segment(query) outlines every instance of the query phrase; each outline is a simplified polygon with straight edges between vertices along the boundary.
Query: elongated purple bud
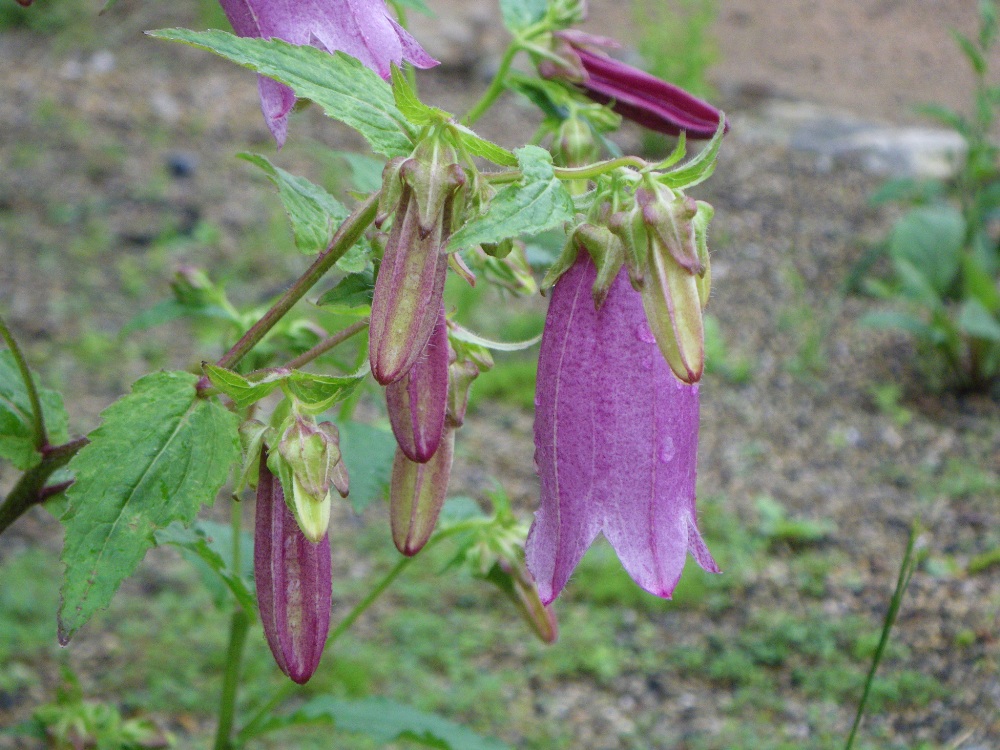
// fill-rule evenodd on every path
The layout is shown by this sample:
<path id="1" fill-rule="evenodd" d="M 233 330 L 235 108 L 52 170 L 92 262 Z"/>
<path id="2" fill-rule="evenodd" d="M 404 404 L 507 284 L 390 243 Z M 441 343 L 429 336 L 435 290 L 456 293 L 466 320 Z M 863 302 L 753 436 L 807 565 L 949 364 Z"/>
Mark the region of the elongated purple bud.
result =
<path id="1" fill-rule="evenodd" d="M 318 666 L 329 630 L 332 592 L 330 543 L 326 534 L 319 543 L 313 544 L 303 534 L 286 504 L 280 483 L 267 466 L 267 448 L 261 450 L 257 495 L 255 534 L 254 565 L 258 605 L 266 638 L 278 667 L 296 683 L 303 684 L 309 680 Z"/>
<path id="2" fill-rule="evenodd" d="M 445 426 L 445 416 L 448 403 L 449 361 L 446 315 L 442 304 L 437 324 L 421 356 L 402 378 L 386 386 L 386 398 L 390 422 L 400 450 L 413 462 L 424 463 L 431 459 L 441 442 Z"/>
<path id="3" fill-rule="evenodd" d="M 410 188 L 406 187 L 388 239 L 374 290 L 370 324 L 369 357 L 373 375 L 379 383 L 386 385 L 402 378 L 418 359 L 428 342 L 439 318 L 447 269 L 447 255 L 442 252 L 444 221 L 438 222 L 426 236 L 421 237 L 419 207 Z"/>
<path id="4" fill-rule="evenodd" d="M 404 555 L 411 556 L 419 552 L 429 539 L 433 531 L 446 496 L 454 450 L 454 430 L 447 429 L 437 450 L 427 463 L 416 463 L 409 460 L 401 451 L 397 450 L 393 466 L 390 490 L 390 517 L 393 540 L 398 550 Z"/>

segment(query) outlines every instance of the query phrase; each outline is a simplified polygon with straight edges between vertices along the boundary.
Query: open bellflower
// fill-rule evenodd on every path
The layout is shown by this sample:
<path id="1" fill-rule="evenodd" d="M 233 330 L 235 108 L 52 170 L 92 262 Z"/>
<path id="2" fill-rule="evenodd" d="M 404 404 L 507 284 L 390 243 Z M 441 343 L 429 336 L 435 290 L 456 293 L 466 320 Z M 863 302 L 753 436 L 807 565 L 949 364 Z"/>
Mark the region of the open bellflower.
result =
<path id="1" fill-rule="evenodd" d="M 329 52 L 342 51 L 356 58 L 387 80 L 391 77 L 391 64 L 401 65 L 405 60 L 420 68 L 430 68 L 438 63 L 424 51 L 417 41 L 392 18 L 383 0 L 220 0 L 221 6 L 238 36 L 269 39 L 276 38 L 298 45 L 311 45 Z M 290 88 L 268 78 L 259 77 L 259 90 L 264 118 L 279 147 L 284 143 L 287 131 L 287 117 L 297 98 Z"/>
<path id="2" fill-rule="evenodd" d="M 679 382 L 663 359 L 647 323 L 641 298 L 630 284 L 625 268 L 620 269 L 598 310 L 591 294 L 598 272 L 587 252 L 580 252 L 573 266 L 556 283 L 551 298 L 540 350 L 535 428 L 536 462 L 541 481 L 541 503 L 526 541 L 526 560 L 544 604 L 553 601 L 598 533 L 603 532 L 631 577 L 648 592 L 669 599 L 682 571 L 689 551 L 703 569 L 718 573 L 718 568 L 701 537 L 696 521 L 695 488 L 699 406 L 698 386 Z"/>
<path id="3" fill-rule="evenodd" d="M 676 136 L 683 131 L 688 139 L 710 139 L 716 131 L 721 115 L 718 109 L 674 85 L 604 54 L 598 49 L 619 46 L 614 40 L 568 29 L 555 34 L 559 48 L 558 53 L 567 62 L 560 66 L 547 59 L 538 69 L 545 77 L 568 78 L 580 86 L 589 98 L 601 104 L 609 104 L 616 113 L 650 130 Z"/>

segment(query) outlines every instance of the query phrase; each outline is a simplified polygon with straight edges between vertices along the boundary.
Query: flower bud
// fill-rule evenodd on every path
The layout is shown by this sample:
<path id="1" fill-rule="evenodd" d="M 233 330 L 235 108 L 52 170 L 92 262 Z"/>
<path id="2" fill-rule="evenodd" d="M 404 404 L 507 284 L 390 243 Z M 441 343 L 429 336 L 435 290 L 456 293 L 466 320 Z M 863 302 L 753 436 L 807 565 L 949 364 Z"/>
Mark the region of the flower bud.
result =
<path id="1" fill-rule="evenodd" d="M 394 461 L 390 487 L 390 517 L 393 540 L 398 550 L 407 557 L 417 554 L 431 537 L 446 496 L 454 450 L 454 431 L 447 428 L 437 450 L 428 462 L 422 463 L 411 462 L 401 450 L 397 450 Z"/>
<path id="2" fill-rule="evenodd" d="M 551 607 L 542 603 L 534 579 L 523 564 L 500 558 L 484 578 L 497 586 L 514 604 L 518 611 L 542 642 L 549 644 L 554 643 L 558 638 L 558 623 Z"/>
<path id="3" fill-rule="evenodd" d="M 391 426 L 399 448 L 407 458 L 416 463 L 425 463 L 432 457 L 440 444 L 445 424 L 445 416 L 448 400 L 449 361 L 446 318 L 443 303 L 440 308 L 438 322 L 421 356 L 402 378 L 386 386 L 386 399 Z"/>
<path id="4" fill-rule="evenodd" d="M 590 125 L 580 117 L 569 117 L 561 123 L 553 141 L 553 155 L 555 163 L 560 166 L 569 167 L 577 167 L 589 164 L 597 160 L 601 152 Z M 584 182 L 584 193 L 586 188 L 586 182 Z"/>
<path id="5" fill-rule="evenodd" d="M 265 447 L 261 453 L 257 486 L 254 556 L 254 570 L 258 605 L 267 642 L 279 668 L 299 685 L 308 681 L 317 668 L 329 631 L 332 592 L 331 553 L 328 537 L 324 534 L 316 544 L 306 538 L 286 505 L 281 484 L 268 467 L 268 455 Z"/>

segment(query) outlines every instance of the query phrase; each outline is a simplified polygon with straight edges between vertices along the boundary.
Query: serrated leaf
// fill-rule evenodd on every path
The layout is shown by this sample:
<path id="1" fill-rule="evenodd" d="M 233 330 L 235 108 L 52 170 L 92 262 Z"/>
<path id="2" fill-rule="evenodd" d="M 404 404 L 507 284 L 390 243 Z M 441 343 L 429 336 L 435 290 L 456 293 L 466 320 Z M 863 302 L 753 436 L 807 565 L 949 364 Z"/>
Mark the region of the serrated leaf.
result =
<path id="1" fill-rule="evenodd" d="M 355 511 L 360 513 L 373 501 L 384 497 L 390 481 L 393 461 L 396 450 L 396 442 L 392 432 L 351 420 L 338 423 L 341 451 L 350 479 L 350 492 L 348 497 Z"/>
<path id="2" fill-rule="evenodd" d="M 366 308 L 370 311 L 373 296 L 375 280 L 373 272 L 363 272 L 349 275 L 340 280 L 334 287 L 328 290 L 317 300 L 316 304 L 323 307 L 330 308 L 331 312 L 357 314 Z"/>
<path id="3" fill-rule="evenodd" d="M 39 463 L 42 457 L 35 449 L 35 441 L 31 403 L 14 356 L 8 349 L 0 352 L 0 457 L 9 461 L 19 470 L 26 471 Z M 37 375 L 33 375 L 41 404 L 44 421 L 50 444 L 58 445 L 68 440 L 68 416 L 64 407 L 62 397 L 58 392 L 39 387 Z"/>
<path id="4" fill-rule="evenodd" d="M 545 16 L 547 8 L 547 0 L 500 0 L 500 6 L 504 25 L 513 33 L 517 32 L 542 20 Z"/>
<path id="5" fill-rule="evenodd" d="M 211 504 L 240 456 L 237 417 L 215 402 L 197 398 L 197 376 L 186 372 L 161 372 L 146 376 L 135 383 L 131 392 L 102 412 L 103 424 L 89 435 L 91 442 L 76 455 L 70 465 L 77 479 L 67 493 L 69 508 L 61 520 L 66 530 L 62 560 L 65 566 L 59 621 L 59 639 L 64 644 L 98 610 L 107 606 L 121 582 L 132 573 L 154 542 L 154 533 L 175 521 L 190 523 L 202 504 Z"/>
<path id="6" fill-rule="evenodd" d="M 197 521 L 188 528 L 177 521 L 154 534 L 157 545 L 174 545 L 202 562 L 208 572 L 217 577 L 232 594 L 243 609 L 251 615 L 257 610 L 252 581 L 252 535 L 245 531 L 241 533 L 241 570 L 235 571 L 233 564 L 233 535 L 231 526 L 209 521 Z"/>
<path id="7" fill-rule="evenodd" d="M 287 370 L 266 377 L 258 381 L 252 381 L 237 373 L 205 362 L 202 366 L 205 373 L 211 383 L 234 402 L 240 408 L 245 408 L 264 398 L 276 389 L 284 378 L 289 374 Z"/>
<path id="8" fill-rule="evenodd" d="M 249 153 L 239 153 L 238 157 L 262 169 L 277 189 L 285 211 L 291 223 L 296 247 L 304 253 L 317 253 L 327 249 L 337 228 L 349 215 L 348 209 L 324 189 L 304 178 L 292 174 L 274 165 L 265 156 Z"/>
<path id="9" fill-rule="evenodd" d="M 285 380 L 286 386 L 302 406 L 312 413 L 319 414 L 334 404 L 349 397 L 353 392 L 365 379 L 368 371 L 364 370 L 355 374 L 343 376 L 332 376 L 296 371 L 289 374 Z"/>
<path id="10" fill-rule="evenodd" d="M 392 88 L 395 104 L 410 123 L 422 126 L 436 120 L 446 120 L 451 116 L 442 110 L 428 106 L 419 100 L 418 95 L 400 69 L 393 64 L 391 70 L 391 78 Z"/>
<path id="11" fill-rule="evenodd" d="M 327 115 L 344 123 L 358 131 L 369 143 L 373 151 L 391 157 L 409 154 L 414 149 L 405 119 L 394 103 L 391 89 L 383 79 L 356 59 L 341 52 L 331 54 L 310 46 L 296 46 L 277 39 L 242 38 L 219 30 L 196 32 L 183 29 L 163 29 L 147 33 L 157 38 L 181 42 L 213 52 L 231 61 L 288 85 L 298 97 L 311 100 L 321 107 Z"/>
<path id="12" fill-rule="evenodd" d="M 524 234 L 536 234 L 561 225 L 574 217 L 574 206 L 572 197 L 555 175 L 550 154 L 537 146 L 525 146 L 515 152 L 523 174 L 519 182 L 505 187 L 491 200 L 487 213 L 469 222 L 451 237 L 447 251 L 452 252 L 483 243 L 494 243 Z"/>
<path id="13" fill-rule="evenodd" d="M 541 340 L 542 335 L 540 332 L 538 335 L 527 340 L 516 342 L 500 342 L 488 339 L 478 335 L 469 330 L 459 326 L 455 326 L 449 330 L 449 335 L 454 338 L 464 342 L 484 347 L 493 350 L 510 352 L 524 350 L 533 346 Z"/>
<path id="14" fill-rule="evenodd" d="M 379 744 L 407 740 L 441 750 L 509 750 L 509 746 L 496 739 L 483 737 L 462 726 L 435 715 L 380 697 L 347 700 L 318 695 L 304 704 L 293 713 L 271 719 L 261 728 L 260 733 L 305 723 L 332 723 L 338 730 L 366 735 Z"/>

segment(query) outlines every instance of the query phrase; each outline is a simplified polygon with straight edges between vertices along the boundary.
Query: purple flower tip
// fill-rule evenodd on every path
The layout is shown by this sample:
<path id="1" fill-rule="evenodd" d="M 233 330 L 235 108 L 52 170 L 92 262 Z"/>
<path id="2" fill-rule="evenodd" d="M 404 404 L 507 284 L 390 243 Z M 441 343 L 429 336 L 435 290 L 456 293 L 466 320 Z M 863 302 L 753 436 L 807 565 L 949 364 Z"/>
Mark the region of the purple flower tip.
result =
<path id="1" fill-rule="evenodd" d="M 385 79 L 389 81 L 392 62 L 400 66 L 404 60 L 420 68 L 428 68 L 437 64 L 411 35 L 391 17 L 383 0 L 220 0 L 221 5 L 238 36 L 269 39 L 275 38 L 299 45 L 311 45 L 329 52 L 342 51 L 358 59 Z M 283 145 L 287 131 L 287 117 L 296 100 L 291 88 L 267 78 L 259 77 L 259 86 L 262 108 L 267 124 L 279 146 Z"/>
<path id="2" fill-rule="evenodd" d="M 597 272 L 587 253 L 581 252 L 575 264 L 561 277 L 552 294 L 540 351 L 535 429 L 536 462 L 541 481 L 541 503 L 526 543 L 527 565 L 535 579 L 542 602 L 548 604 L 558 596 L 583 554 L 599 533 L 603 532 L 631 577 L 644 589 L 663 598 L 671 597 L 689 552 L 704 570 L 719 571 L 699 532 L 694 508 L 699 404 L 698 386 L 680 383 L 661 356 L 646 321 L 640 294 L 633 290 L 624 269 L 617 275 L 600 310 L 594 308 L 591 293 Z"/>
<path id="3" fill-rule="evenodd" d="M 707 139 L 712 137 L 717 129 L 722 114 L 717 108 L 682 89 L 650 74 L 594 50 L 594 48 L 619 46 L 611 40 L 579 32 L 557 32 L 557 37 L 567 45 L 566 54 L 577 59 L 582 70 L 582 78 L 576 81 L 589 98 L 602 104 L 612 104 L 612 109 L 620 115 L 654 131 L 676 136 L 683 131 L 688 139 Z M 547 66 L 546 72 L 562 77 L 569 75 L 569 70 Z M 729 131 L 728 119 L 724 130 Z"/>

